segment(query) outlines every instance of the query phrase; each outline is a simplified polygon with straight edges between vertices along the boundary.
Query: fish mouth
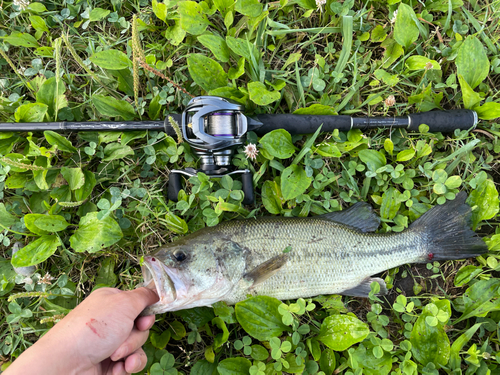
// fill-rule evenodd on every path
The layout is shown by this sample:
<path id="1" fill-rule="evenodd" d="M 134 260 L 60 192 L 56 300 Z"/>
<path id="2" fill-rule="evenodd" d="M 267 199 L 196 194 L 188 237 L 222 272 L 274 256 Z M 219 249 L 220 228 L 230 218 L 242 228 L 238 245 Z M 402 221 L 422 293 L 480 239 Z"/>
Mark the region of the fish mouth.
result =
<path id="1" fill-rule="evenodd" d="M 147 307 L 146 309 L 152 313 L 157 313 L 160 309 L 160 308 L 173 302 L 177 299 L 177 292 L 174 284 L 166 271 L 165 265 L 160 261 L 150 256 L 146 256 L 141 267 L 144 281 L 142 286 L 157 292 L 160 300 L 154 304 Z"/>

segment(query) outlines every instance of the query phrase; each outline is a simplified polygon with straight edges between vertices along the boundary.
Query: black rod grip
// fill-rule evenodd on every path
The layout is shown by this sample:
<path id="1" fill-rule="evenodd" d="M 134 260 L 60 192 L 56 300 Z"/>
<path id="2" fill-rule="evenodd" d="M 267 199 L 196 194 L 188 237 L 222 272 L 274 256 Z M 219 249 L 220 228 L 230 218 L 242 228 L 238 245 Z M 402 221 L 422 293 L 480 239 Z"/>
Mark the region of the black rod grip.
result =
<path id="1" fill-rule="evenodd" d="M 246 172 L 241 175 L 242 181 L 242 187 L 244 194 L 244 198 L 242 202 L 243 204 L 247 205 L 254 204 L 254 195 L 253 178 L 252 173 L 249 171 Z"/>
<path id="2" fill-rule="evenodd" d="M 440 111 L 442 110 L 411 114 L 409 115 L 410 121 L 409 130 L 414 131 L 418 131 L 421 124 L 425 124 L 429 126 L 429 132 L 453 132 L 455 129 L 466 130 L 473 128 L 477 125 L 478 117 L 475 111 L 467 109 L 457 109 L 455 110 Z"/>
<path id="3" fill-rule="evenodd" d="M 177 202 L 178 200 L 178 195 L 181 189 L 182 189 L 181 178 L 181 174 L 173 172 L 172 171 L 169 175 L 168 186 L 167 198 L 172 201 Z"/>
<path id="4" fill-rule="evenodd" d="M 337 128 L 341 131 L 349 131 L 351 128 L 351 117 L 344 115 L 305 115 L 283 114 L 260 114 L 253 117 L 264 124 L 254 132 L 258 135 L 261 136 L 276 129 L 285 129 L 291 134 L 313 134 L 322 124 L 322 132 L 330 132 Z"/>

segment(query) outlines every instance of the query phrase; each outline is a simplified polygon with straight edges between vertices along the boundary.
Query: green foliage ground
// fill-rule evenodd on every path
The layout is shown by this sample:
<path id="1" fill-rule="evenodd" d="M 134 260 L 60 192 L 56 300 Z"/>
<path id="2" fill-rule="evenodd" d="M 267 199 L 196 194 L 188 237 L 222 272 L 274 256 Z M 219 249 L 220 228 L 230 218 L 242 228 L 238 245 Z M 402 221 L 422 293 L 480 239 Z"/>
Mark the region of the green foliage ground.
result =
<path id="1" fill-rule="evenodd" d="M 491 253 L 475 259 L 401 267 L 381 275 L 392 289 L 387 299 L 372 296 L 369 300 L 334 296 L 281 303 L 271 298 L 254 298 L 233 307 L 202 308 L 159 316 L 146 347 L 150 374 L 214 374 L 334 373 L 377 374 L 499 373 L 500 303 L 498 205 L 498 158 L 500 129 L 494 119 L 500 116 L 499 1 L 433 0 L 330 1 L 318 7 L 314 0 L 285 0 L 260 3 L 256 0 L 156 1 L 89 0 L 43 1 L 0 1 L 0 122 L 160 119 L 182 110 L 193 95 L 220 95 L 245 104 L 248 114 L 269 113 L 349 114 L 356 116 L 402 115 L 435 109 L 469 108 L 477 111 L 482 121 L 477 129 L 449 134 L 429 133 L 424 125 L 415 134 L 395 129 L 299 136 L 275 133 L 260 141 L 254 134 L 249 137 L 261 149 L 256 161 L 248 161 L 240 149 L 233 164 L 255 171 L 256 205 L 242 207 L 241 182 L 230 179 L 191 178 L 178 204 L 167 200 L 164 193 L 170 170 L 197 165 L 189 146 L 160 132 L 58 134 L 53 132 L 0 133 L 0 359 L 4 367 L 95 288 L 107 285 L 129 290 L 141 282 L 140 257 L 178 236 L 229 219 L 267 215 L 306 216 L 344 208 L 358 201 L 369 201 L 382 216 L 380 232 L 401 231 L 432 206 L 453 199 L 458 190 L 468 191 L 474 226 L 486 239 Z M 31 278 L 16 274 L 11 265 L 38 267 Z M 17 242 L 21 249 L 13 258 L 12 249 Z M 160 78 L 152 67 L 170 79 Z"/>

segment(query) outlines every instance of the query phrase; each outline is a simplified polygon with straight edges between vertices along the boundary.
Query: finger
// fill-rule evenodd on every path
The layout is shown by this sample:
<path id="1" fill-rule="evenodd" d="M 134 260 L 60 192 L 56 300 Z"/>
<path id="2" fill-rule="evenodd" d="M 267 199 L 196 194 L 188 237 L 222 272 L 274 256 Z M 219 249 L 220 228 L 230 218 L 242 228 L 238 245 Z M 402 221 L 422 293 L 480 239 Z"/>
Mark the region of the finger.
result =
<path id="1" fill-rule="evenodd" d="M 146 367 L 147 363 L 147 357 L 145 353 L 142 348 L 139 348 L 138 350 L 133 353 L 125 359 L 124 369 L 129 373 L 136 373 L 142 370 Z"/>
<path id="2" fill-rule="evenodd" d="M 149 331 L 140 331 L 136 329 L 133 329 L 129 336 L 110 356 L 111 360 L 116 361 L 126 357 L 141 347 L 146 341 L 149 335 Z"/>
<path id="3" fill-rule="evenodd" d="M 144 331 L 148 330 L 152 327 L 155 322 L 155 315 L 148 315 L 150 316 L 145 316 L 137 318 L 135 322 L 135 324 L 136 328 L 140 331 Z"/>
<path id="4" fill-rule="evenodd" d="M 144 308 L 157 302 L 159 299 L 157 292 L 147 288 L 142 287 L 137 289 L 126 291 L 123 294 L 127 296 L 130 301 L 130 305 L 137 315 L 144 310 Z"/>
<path id="5" fill-rule="evenodd" d="M 127 375 L 127 373 L 125 369 L 125 364 L 123 361 L 119 361 L 121 362 L 118 362 L 113 365 L 111 375 Z"/>

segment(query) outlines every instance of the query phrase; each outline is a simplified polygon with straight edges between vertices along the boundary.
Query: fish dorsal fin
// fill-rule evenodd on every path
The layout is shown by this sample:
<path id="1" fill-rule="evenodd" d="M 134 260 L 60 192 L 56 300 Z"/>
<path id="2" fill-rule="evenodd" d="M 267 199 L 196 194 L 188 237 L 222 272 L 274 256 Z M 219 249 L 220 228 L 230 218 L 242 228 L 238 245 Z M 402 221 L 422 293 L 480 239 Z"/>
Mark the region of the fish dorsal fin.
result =
<path id="1" fill-rule="evenodd" d="M 364 279 L 360 284 L 353 288 L 344 291 L 339 294 L 350 296 L 361 297 L 368 297 L 371 290 L 371 282 L 377 282 L 380 286 L 380 291 L 377 295 L 384 295 L 388 293 L 387 289 L 386 284 L 381 278 L 373 278 L 367 277 L 369 278 Z"/>
<path id="2" fill-rule="evenodd" d="M 373 208 L 367 202 L 358 202 L 346 210 L 327 213 L 319 216 L 321 218 L 350 226 L 364 232 L 371 232 L 376 230 L 380 224 L 380 218 L 373 212 Z"/>
<path id="3" fill-rule="evenodd" d="M 279 271 L 287 262 L 289 257 L 288 253 L 284 253 L 274 257 L 259 265 L 249 272 L 244 275 L 244 279 L 252 282 L 252 288 L 268 279 Z"/>

